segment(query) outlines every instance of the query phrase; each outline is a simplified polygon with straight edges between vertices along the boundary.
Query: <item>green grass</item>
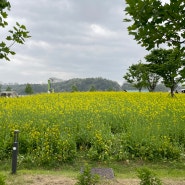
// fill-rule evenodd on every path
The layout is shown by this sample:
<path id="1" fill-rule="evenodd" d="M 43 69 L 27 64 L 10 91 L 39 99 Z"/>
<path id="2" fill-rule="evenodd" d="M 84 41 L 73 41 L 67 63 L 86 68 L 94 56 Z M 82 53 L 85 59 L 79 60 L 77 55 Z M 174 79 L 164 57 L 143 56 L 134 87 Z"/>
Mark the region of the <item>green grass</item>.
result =
<path id="1" fill-rule="evenodd" d="M 154 163 L 148 162 L 148 163 L 141 161 L 135 161 L 127 162 L 129 161 L 125 162 L 121 162 L 107 163 L 108 164 L 102 163 L 94 163 L 90 162 L 87 164 L 91 167 L 99 167 L 112 168 L 114 172 L 115 176 L 115 179 L 138 179 L 138 174 L 137 170 L 141 168 L 146 167 L 156 174 L 157 177 L 162 180 L 166 179 L 171 180 L 185 181 L 185 162 L 177 162 L 169 163 L 171 162 L 166 163 L 162 162 Z M 31 169 L 21 168 L 22 169 L 17 168 L 17 173 L 13 175 L 11 173 L 11 166 L 9 166 L 9 163 L 5 165 L 5 162 L 2 166 L 0 161 L 0 174 L 4 175 L 6 178 L 7 185 L 16 185 L 35 184 L 35 179 L 39 178 L 43 179 L 45 175 L 47 178 L 52 176 L 53 179 L 62 178 L 69 178 L 75 180 L 76 180 L 80 173 L 80 168 L 84 166 L 86 164 L 84 163 L 76 163 L 72 165 L 66 164 L 57 169 L 50 169 L 35 167 Z M 33 176 L 35 176 L 34 180 Z M 5 169 L 2 168 L 5 167 Z"/>
<path id="2" fill-rule="evenodd" d="M 22 168 L 17 168 L 17 174 L 15 175 L 23 175 L 27 174 L 31 175 L 35 175 L 39 174 L 44 175 L 62 175 L 66 177 L 76 178 L 80 171 L 80 168 L 87 164 L 91 167 L 95 167 L 112 168 L 115 174 L 116 179 L 117 178 L 137 178 L 137 169 L 140 168 L 146 167 L 150 169 L 161 178 L 178 179 L 185 179 L 185 161 L 177 162 L 150 162 L 136 161 L 118 162 L 110 163 L 94 162 L 90 162 L 88 163 L 87 161 L 81 163 L 77 162 L 72 165 L 68 164 L 65 164 L 60 167 L 56 169 L 48 168 L 44 168 L 34 167 L 30 169 Z M 4 163 L 0 162 L 0 173 L 2 173 L 6 175 L 11 177 L 11 165 L 10 163 Z"/>

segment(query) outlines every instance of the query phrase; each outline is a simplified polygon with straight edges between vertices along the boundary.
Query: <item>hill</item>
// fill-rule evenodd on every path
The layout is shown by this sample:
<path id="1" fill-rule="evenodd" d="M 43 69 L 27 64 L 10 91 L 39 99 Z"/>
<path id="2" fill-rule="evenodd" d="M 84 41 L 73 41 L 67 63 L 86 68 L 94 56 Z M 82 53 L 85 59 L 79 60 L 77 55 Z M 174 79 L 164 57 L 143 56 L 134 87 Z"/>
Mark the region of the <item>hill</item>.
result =
<path id="1" fill-rule="evenodd" d="M 63 92 L 82 91 L 120 91 L 121 89 L 120 85 L 117 82 L 101 78 L 101 77 L 97 78 L 86 78 L 84 79 L 76 78 L 60 82 L 55 83 L 51 83 L 51 87 L 53 88 L 55 92 Z M 9 88 L 12 90 L 14 90 L 19 94 L 25 95 L 25 89 L 27 84 L 3 84 L 1 88 L 5 90 L 5 89 Z M 34 94 L 40 93 L 44 93 L 48 92 L 48 85 L 47 83 L 45 84 L 30 84 L 33 90 Z"/>

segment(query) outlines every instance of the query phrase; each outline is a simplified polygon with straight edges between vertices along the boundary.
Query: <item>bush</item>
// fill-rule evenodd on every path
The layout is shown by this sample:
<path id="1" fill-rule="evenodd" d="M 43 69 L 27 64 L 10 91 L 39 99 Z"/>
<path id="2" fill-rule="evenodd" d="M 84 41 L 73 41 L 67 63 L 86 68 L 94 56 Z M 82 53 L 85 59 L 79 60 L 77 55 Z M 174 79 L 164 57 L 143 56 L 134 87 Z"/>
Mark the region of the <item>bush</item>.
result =
<path id="1" fill-rule="evenodd" d="M 5 176 L 1 174 L 0 175 L 0 185 L 6 185 L 5 180 Z"/>
<path id="2" fill-rule="evenodd" d="M 148 169 L 146 168 L 142 168 L 138 170 L 138 176 L 140 179 L 141 180 L 140 185 L 162 185 L 162 183 L 160 179 L 156 177 L 156 175 Z"/>
<path id="3" fill-rule="evenodd" d="M 78 180 L 76 184 L 74 185 L 94 185 L 98 183 L 99 183 L 100 178 L 99 177 L 99 176 L 95 174 L 95 175 L 91 173 L 91 170 L 89 166 L 87 164 L 81 173 L 78 177 Z"/>

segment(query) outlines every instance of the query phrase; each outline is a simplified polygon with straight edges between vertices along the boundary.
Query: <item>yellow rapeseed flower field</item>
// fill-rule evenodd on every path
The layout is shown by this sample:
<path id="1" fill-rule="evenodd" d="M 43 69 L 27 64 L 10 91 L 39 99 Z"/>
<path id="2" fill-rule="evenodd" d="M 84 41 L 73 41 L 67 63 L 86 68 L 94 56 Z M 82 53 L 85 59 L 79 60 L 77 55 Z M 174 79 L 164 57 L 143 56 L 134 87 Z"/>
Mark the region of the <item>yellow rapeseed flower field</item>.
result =
<path id="1" fill-rule="evenodd" d="M 19 153 L 22 163 L 35 163 L 39 165 L 56 165 L 65 162 L 72 161 L 79 157 L 79 153 L 89 160 L 124 160 L 137 158 L 150 160 L 159 159 L 172 160 L 184 157 L 185 137 L 185 94 L 177 94 L 175 98 L 171 98 L 167 93 L 143 93 L 109 92 L 77 92 L 73 93 L 63 93 L 41 94 L 16 98 L 0 98 L 0 140 L 5 142 L 0 142 L 0 160 L 11 158 L 11 152 L 14 130 L 19 130 Z"/>

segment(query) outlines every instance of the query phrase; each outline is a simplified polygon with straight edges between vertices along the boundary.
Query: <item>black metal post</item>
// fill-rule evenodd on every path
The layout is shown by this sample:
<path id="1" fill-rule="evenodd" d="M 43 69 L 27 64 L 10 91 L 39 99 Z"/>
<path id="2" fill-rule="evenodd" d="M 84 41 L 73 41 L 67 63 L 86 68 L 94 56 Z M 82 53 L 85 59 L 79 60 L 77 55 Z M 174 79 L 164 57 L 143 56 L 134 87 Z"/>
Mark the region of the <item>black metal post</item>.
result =
<path id="1" fill-rule="evenodd" d="M 12 174 L 15 174 L 16 172 L 17 166 L 17 162 L 18 148 L 18 138 L 19 130 L 15 130 L 14 133 L 14 141 L 13 145 L 12 160 Z"/>

